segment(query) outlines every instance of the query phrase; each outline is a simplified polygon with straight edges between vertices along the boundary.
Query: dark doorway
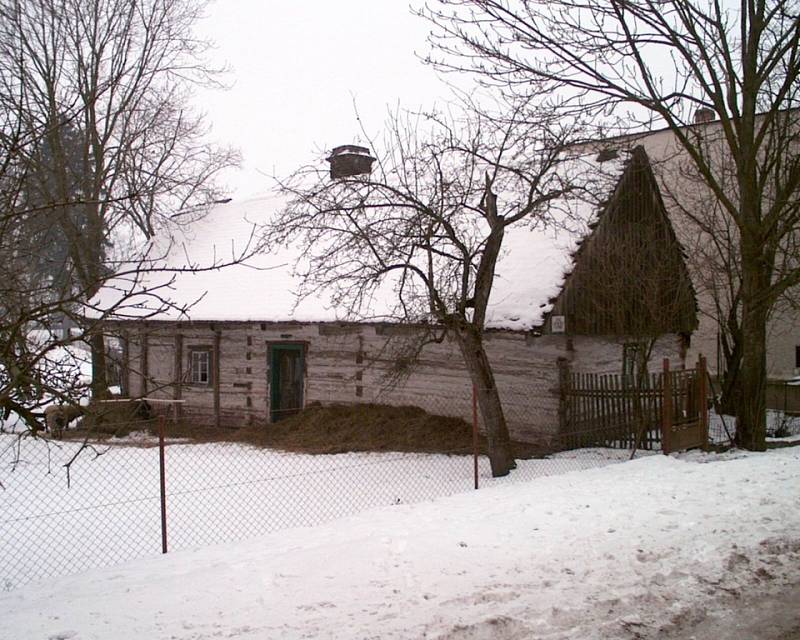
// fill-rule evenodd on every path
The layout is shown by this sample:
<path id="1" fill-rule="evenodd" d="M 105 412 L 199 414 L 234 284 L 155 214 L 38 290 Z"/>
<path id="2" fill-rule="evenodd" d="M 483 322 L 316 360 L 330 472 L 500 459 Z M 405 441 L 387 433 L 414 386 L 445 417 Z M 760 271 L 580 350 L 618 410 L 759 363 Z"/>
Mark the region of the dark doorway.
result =
<path id="1" fill-rule="evenodd" d="M 272 344 L 269 349 L 270 381 L 270 409 L 271 421 L 274 422 L 299 412 L 303 407 L 304 375 L 304 346 L 300 344 Z"/>

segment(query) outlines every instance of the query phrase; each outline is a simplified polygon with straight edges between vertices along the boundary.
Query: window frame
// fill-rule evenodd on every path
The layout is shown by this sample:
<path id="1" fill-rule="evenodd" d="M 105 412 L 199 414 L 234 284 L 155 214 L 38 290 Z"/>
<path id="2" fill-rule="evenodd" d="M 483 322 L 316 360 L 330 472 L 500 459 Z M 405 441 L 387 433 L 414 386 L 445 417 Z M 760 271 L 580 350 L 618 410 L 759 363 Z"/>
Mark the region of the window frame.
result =
<path id="1" fill-rule="evenodd" d="M 639 374 L 639 359 L 640 353 L 644 351 L 645 347 L 641 342 L 627 342 L 623 344 L 622 365 L 622 374 L 627 380 L 628 376 L 632 379 Z"/>
<path id="2" fill-rule="evenodd" d="M 193 386 L 204 387 L 209 387 L 213 385 L 214 381 L 214 361 L 213 348 L 209 345 L 193 345 L 187 347 L 188 360 L 187 375 L 187 383 Z M 198 371 L 195 367 L 195 356 L 205 355 L 207 366 L 207 381 L 195 380 L 195 372 L 202 373 L 202 367 Z"/>

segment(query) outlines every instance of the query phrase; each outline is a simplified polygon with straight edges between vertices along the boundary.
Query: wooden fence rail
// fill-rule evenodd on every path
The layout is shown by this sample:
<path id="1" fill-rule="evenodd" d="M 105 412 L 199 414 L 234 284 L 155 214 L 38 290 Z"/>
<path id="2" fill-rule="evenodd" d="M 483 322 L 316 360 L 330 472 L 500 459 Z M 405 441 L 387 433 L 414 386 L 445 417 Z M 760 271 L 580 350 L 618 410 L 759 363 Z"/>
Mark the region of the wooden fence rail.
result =
<path id="1" fill-rule="evenodd" d="M 603 374 L 572 372 L 563 372 L 561 380 L 561 434 L 567 445 L 576 447 L 595 446 L 652 449 L 660 447 L 666 452 L 691 446 L 704 446 L 707 438 L 707 396 L 705 360 L 701 357 L 695 369 L 673 371 L 669 369 L 669 361 L 665 359 L 664 370 L 660 373 L 637 375 Z"/>

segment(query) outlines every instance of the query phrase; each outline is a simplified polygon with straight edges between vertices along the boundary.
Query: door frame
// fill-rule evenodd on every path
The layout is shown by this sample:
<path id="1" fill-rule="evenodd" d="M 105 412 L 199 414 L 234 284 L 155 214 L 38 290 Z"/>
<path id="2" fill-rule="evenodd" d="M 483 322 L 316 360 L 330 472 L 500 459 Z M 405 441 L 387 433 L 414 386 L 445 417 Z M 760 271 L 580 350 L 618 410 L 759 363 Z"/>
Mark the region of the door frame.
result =
<path id="1" fill-rule="evenodd" d="M 274 356 L 276 351 L 285 350 L 298 351 L 300 355 L 303 379 L 301 409 L 305 407 L 306 399 L 307 375 L 307 356 L 309 343 L 305 341 L 278 340 L 276 341 L 266 341 L 266 378 L 267 390 L 266 397 L 267 413 L 270 423 L 276 422 L 273 410 L 276 389 L 273 383 L 276 373 L 273 367 Z"/>

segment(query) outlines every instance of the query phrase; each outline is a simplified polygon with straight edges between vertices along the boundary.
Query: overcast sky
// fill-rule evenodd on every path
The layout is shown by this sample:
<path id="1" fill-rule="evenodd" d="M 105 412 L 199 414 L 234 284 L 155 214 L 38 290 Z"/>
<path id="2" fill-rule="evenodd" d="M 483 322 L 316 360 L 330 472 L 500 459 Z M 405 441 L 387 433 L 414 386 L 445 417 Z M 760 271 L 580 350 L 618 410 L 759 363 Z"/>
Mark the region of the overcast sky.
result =
<path id="1" fill-rule="evenodd" d="M 284 175 L 318 155 L 320 150 L 359 141 L 359 128 L 353 104 L 354 100 L 367 131 L 379 132 L 388 108 L 429 106 L 446 98 L 450 90 L 414 55 L 425 53 L 428 23 L 411 15 L 407 2 L 400 0 L 308 0 L 301 2 L 273 0 L 219 0 L 211 5 L 200 32 L 217 42 L 216 57 L 233 67 L 229 79 L 234 86 L 225 92 L 204 92 L 197 96 L 200 108 L 207 113 L 214 140 L 238 147 L 243 155 L 242 170 L 225 173 L 224 180 L 237 200 L 270 190 L 272 173 Z"/>

